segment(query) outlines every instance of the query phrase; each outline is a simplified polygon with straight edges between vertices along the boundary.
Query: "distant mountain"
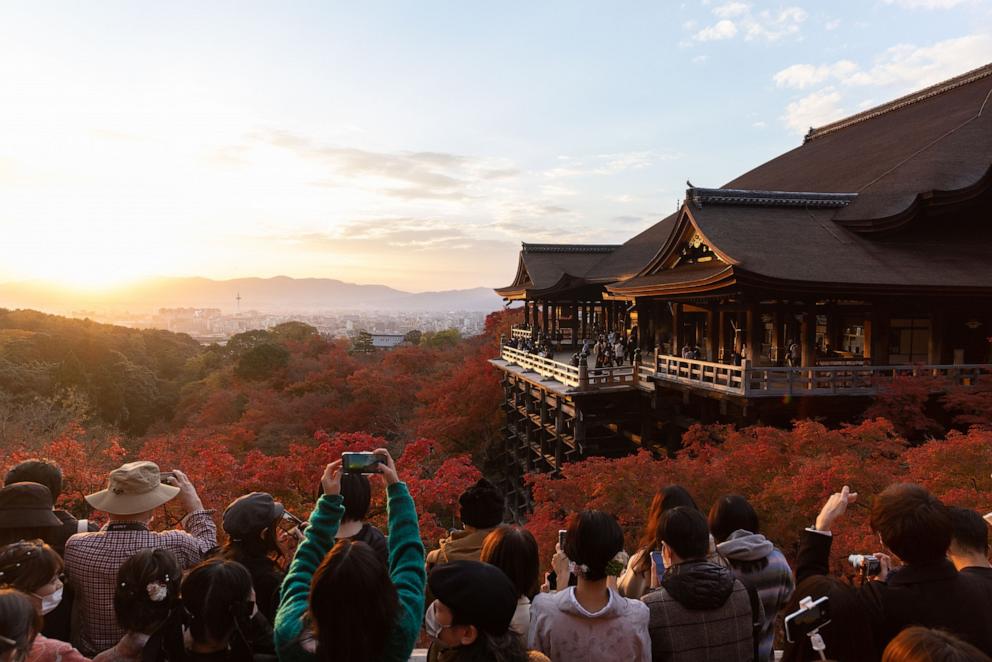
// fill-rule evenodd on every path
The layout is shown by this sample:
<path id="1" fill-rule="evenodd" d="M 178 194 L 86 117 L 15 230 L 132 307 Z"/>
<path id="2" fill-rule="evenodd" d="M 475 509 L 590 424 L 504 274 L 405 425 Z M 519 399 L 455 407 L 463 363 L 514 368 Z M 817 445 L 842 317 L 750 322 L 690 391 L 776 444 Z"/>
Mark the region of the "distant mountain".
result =
<path id="1" fill-rule="evenodd" d="M 236 310 L 236 296 L 241 295 L 240 309 L 270 312 L 312 312 L 337 310 L 442 312 L 458 310 L 490 312 L 501 307 L 503 301 L 490 289 L 481 287 L 469 289 L 418 293 L 411 293 L 380 285 L 363 285 L 322 278 L 297 279 L 281 276 L 270 278 L 244 278 L 228 280 L 214 280 L 196 277 L 146 279 L 135 284 L 101 293 L 68 292 L 56 286 L 38 281 L 0 284 L 0 308 L 30 308 L 52 312 L 68 312 L 77 310 L 148 312 L 161 308 L 178 307 L 220 308 L 225 314 Z"/>

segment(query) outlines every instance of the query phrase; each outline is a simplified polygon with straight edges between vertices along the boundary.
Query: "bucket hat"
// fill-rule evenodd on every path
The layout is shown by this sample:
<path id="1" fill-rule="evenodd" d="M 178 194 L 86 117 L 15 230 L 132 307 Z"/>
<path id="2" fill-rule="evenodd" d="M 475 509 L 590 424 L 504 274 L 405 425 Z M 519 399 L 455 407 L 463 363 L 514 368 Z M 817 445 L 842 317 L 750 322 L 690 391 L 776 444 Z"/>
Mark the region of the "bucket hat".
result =
<path id="1" fill-rule="evenodd" d="M 110 472 L 107 489 L 85 496 L 86 500 L 94 509 L 116 515 L 132 515 L 152 510 L 174 498 L 179 492 L 180 488 L 161 483 L 159 465 L 149 461 L 138 461 L 125 464 Z"/>
<path id="2" fill-rule="evenodd" d="M 32 482 L 25 482 L 12 484 L 0 489 L 0 528 L 15 528 L 52 527 L 61 526 L 62 522 L 53 514 L 53 503 L 51 493 L 48 488 L 40 484 Z"/>

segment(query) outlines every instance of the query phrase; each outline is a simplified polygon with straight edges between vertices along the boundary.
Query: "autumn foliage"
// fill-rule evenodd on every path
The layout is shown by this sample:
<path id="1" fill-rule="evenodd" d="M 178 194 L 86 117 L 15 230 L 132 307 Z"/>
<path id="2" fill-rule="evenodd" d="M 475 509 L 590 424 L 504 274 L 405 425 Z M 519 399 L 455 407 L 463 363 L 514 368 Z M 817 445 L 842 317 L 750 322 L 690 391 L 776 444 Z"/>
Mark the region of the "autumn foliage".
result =
<path id="1" fill-rule="evenodd" d="M 388 447 L 417 504 L 423 541 L 430 549 L 457 521 L 457 496 L 482 475 L 489 450 L 502 442 L 499 374 L 488 364 L 514 317 L 505 312 L 490 315 L 484 335 L 460 340 L 453 334 L 423 334 L 418 344 L 383 353 L 351 353 L 346 341 L 326 340 L 305 324 L 291 323 L 235 336 L 226 347 L 197 348 L 160 334 L 113 333 L 112 329 L 83 323 L 81 341 L 66 341 L 76 357 L 62 358 L 50 337 L 73 336 L 68 324 L 23 314 L 0 316 L 15 327 L 0 334 L 0 441 L 5 449 L 4 468 L 28 457 L 51 457 L 63 467 L 67 480 L 60 504 L 82 516 L 89 515 L 83 496 L 104 487 L 107 473 L 122 462 L 141 458 L 186 471 L 217 518 L 235 497 L 253 490 L 269 491 L 301 517 L 312 508 L 322 467 L 345 451 Z M 535 508 L 524 523 L 537 536 L 545 560 L 569 515 L 588 507 L 614 513 L 625 531 L 628 551 L 636 547 L 652 497 L 663 486 L 676 483 L 688 488 L 704 511 L 722 494 L 743 494 L 759 511 L 763 532 L 794 559 L 799 531 L 810 524 L 826 497 L 845 483 L 860 493 L 859 502 L 836 528 L 835 567 L 847 553 L 877 551 L 878 542 L 868 525 L 872 497 L 895 480 L 923 483 L 947 503 L 988 511 L 992 505 L 992 382 L 948 390 L 934 400 L 923 381 L 897 380 L 875 402 L 862 422 L 834 428 L 809 420 L 796 421 L 787 429 L 765 426 L 695 425 L 683 434 L 681 450 L 670 456 L 663 449 L 645 450 L 618 459 L 592 458 L 566 465 L 559 476 L 536 474 L 527 477 Z M 155 385 L 124 394 L 112 388 L 115 378 L 101 372 L 100 357 L 114 357 L 128 387 Z M 380 480 L 373 478 L 372 523 L 386 528 L 385 496 Z M 166 506 L 156 525 L 172 526 L 180 515 L 175 506 Z M 142 431 L 114 420 L 132 420 L 140 412 Z"/>

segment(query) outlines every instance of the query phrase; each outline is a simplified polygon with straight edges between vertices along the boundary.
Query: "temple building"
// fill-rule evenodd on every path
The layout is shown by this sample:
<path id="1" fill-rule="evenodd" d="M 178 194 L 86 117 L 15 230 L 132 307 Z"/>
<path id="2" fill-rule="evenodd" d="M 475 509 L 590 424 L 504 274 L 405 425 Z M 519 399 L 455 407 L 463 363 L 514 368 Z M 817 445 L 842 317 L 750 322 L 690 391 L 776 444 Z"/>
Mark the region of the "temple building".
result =
<path id="1" fill-rule="evenodd" d="M 717 188 L 688 187 L 680 209 L 620 246 L 523 244 L 513 284 L 496 291 L 509 302 L 523 302 L 525 321 L 494 363 L 505 375 L 509 454 L 526 470 L 556 469 L 571 456 L 600 452 L 624 452 L 624 445 L 663 440 L 665 427 L 689 420 L 720 418 L 742 422 L 863 408 L 866 398 L 897 376 L 930 378 L 928 383 L 971 384 L 992 370 L 992 64 L 825 126 L 810 130 L 801 145 Z M 639 362 L 599 369 L 567 360 L 587 340 L 613 330 L 639 347 Z M 558 352 L 550 359 L 520 347 L 547 337 Z"/>

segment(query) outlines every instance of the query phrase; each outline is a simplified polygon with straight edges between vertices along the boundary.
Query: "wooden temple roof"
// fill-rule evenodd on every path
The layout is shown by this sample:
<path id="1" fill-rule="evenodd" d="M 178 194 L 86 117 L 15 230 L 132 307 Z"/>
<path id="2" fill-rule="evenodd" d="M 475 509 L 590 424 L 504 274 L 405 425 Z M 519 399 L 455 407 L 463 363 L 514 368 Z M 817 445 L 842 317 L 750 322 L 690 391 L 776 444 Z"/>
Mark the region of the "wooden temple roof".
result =
<path id="1" fill-rule="evenodd" d="M 604 283 L 612 294 L 625 297 L 717 293 L 746 286 L 773 291 L 830 291 L 854 294 L 992 294 L 992 124 L 992 64 L 809 132 L 803 144 L 715 189 L 689 188 L 682 209 L 621 245 L 599 253 L 528 254 L 525 243 L 514 285 L 497 291 L 502 295 L 548 292 L 582 283 Z"/>

